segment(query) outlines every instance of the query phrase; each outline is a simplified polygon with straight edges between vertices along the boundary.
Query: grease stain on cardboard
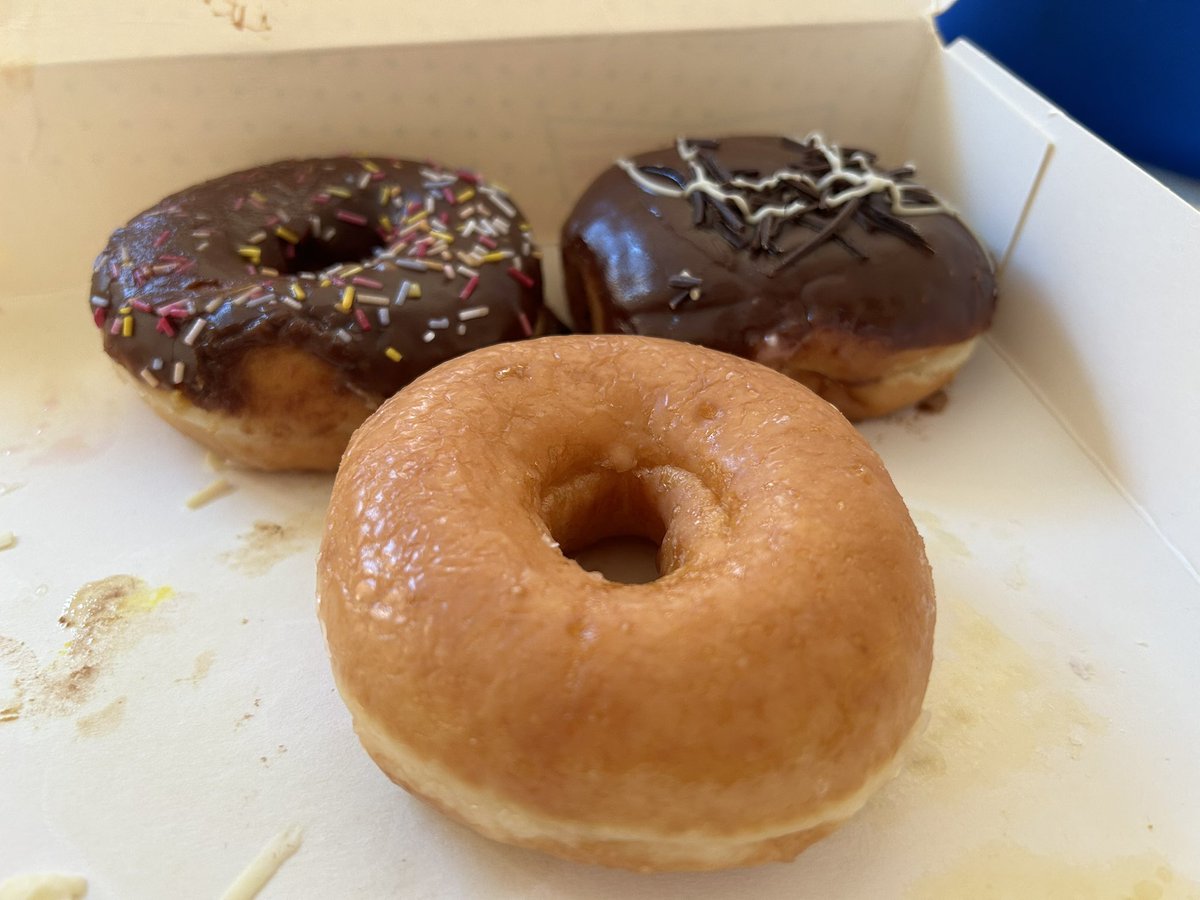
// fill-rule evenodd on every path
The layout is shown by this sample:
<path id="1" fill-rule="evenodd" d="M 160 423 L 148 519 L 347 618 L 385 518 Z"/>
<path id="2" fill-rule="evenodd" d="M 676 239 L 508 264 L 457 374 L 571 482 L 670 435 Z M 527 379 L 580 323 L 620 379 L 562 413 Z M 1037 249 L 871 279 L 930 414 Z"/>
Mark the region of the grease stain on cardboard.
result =
<path id="1" fill-rule="evenodd" d="M 75 592 L 58 620 L 72 635 L 55 657 L 42 665 L 27 647 L 11 638 L 0 638 L 0 659 L 13 673 L 13 695 L 0 710 L 0 722 L 36 715 L 60 716 L 73 714 L 91 698 L 101 673 L 121 650 L 137 641 L 142 634 L 134 624 L 175 594 L 170 586 L 152 587 L 141 579 L 128 575 L 115 575 L 85 584 Z M 119 722 L 123 699 L 80 721 L 81 731 L 101 729 L 104 722 Z"/>
<path id="2" fill-rule="evenodd" d="M 255 521 L 252 528 L 238 536 L 239 546 L 220 555 L 220 560 L 239 573 L 251 577 L 256 577 L 266 574 L 279 562 L 294 554 L 310 549 L 314 552 L 319 537 L 322 518 L 317 514 L 307 514 L 282 523 L 263 520 Z"/>
<path id="3" fill-rule="evenodd" d="M 972 851 L 946 870 L 925 876 L 909 889 L 908 900 L 1027 900 L 1032 897 L 1052 900 L 1200 900 L 1200 885 L 1179 875 L 1160 854 L 1151 852 L 1088 864 L 1070 862 L 1036 853 L 1019 846 L 1003 843 L 992 843 Z"/>

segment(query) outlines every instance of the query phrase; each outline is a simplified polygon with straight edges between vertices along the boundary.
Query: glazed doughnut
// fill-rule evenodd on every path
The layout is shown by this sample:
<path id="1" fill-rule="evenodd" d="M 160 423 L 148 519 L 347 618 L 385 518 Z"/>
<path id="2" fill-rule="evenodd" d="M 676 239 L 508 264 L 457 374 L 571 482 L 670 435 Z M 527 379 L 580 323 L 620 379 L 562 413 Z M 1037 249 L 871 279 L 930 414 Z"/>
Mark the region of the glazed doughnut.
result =
<path id="1" fill-rule="evenodd" d="M 688 344 L 642 337 L 575 335 L 486 348 L 442 365 L 391 398 L 353 437 L 335 483 L 318 565 L 319 608 L 337 684 L 364 747 L 391 779 L 486 836 L 581 861 L 647 870 L 710 869 L 790 858 L 846 820 L 889 777 L 921 711 L 931 660 L 935 596 L 921 540 L 880 459 L 839 412 L 793 380 L 758 364 Z M 580 567 L 568 554 L 606 536 L 637 534 L 659 542 L 660 579 L 647 584 L 617 584 Z"/>
<path id="2" fill-rule="evenodd" d="M 764 363 L 804 383 L 853 419 L 881 415 L 918 401 L 944 386 L 965 362 L 993 315 L 997 292 L 992 262 L 968 228 L 929 192 L 914 183 L 912 167 L 884 171 L 870 152 L 837 148 L 814 135 L 801 142 L 777 136 L 678 141 L 675 147 L 624 159 L 603 173 L 581 197 L 562 232 L 562 257 L 572 315 L 579 330 L 651 335 L 698 343 Z"/>
<path id="3" fill-rule="evenodd" d="M 176 427 L 236 463 L 262 469 L 334 469 L 351 433 L 387 396 L 445 359 L 481 346 L 531 336 L 544 326 L 540 264 L 527 224 L 510 197 L 473 173 L 396 159 L 365 156 L 285 161 L 217 178 L 168 197 L 115 232 L 94 266 L 90 307 L 109 355 L 139 388 L 154 410 Z"/>

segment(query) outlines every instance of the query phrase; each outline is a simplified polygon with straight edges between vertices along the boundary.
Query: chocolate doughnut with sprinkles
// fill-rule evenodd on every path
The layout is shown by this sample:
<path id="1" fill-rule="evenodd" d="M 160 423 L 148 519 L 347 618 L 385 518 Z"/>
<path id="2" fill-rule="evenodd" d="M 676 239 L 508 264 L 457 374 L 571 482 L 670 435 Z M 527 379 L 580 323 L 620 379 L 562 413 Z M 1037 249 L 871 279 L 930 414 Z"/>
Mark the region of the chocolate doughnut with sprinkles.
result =
<path id="1" fill-rule="evenodd" d="M 680 138 L 673 147 L 621 160 L 600 175 L 582 196 L 562 231 L 562 254 L 568 300 L 578 329 L 666 337 L 701 344 L 758 361 L 793 376 L 855 419 L 886 414 L 935 393 L 953 378 L 990 324 L 996 301 L 996 279 L 991 259 L 963 222 L 916 179 L 913 166 L 885 169 L 871 152 L 840 147 L 812 134 L 802 141 L 783 137 L 738 137 L 714 140 Z"/>
<path id="2" fill-rule="evenodd" d="M 543 304 L 540 259 L 527 223 L 507 193 L 471 172 L 392 158 L 363 156 L 283 161 L 215 179 L 170 196 L 117 230 L 95 263 L 90 303 L 108 355 L 130 376 L 152 408 L 173 425 L 235 463 L 254 468 L 333 470 L 353 430 L 387 397 L 438 363 L 482 346 L 535 336 L 552 323 Z"/>

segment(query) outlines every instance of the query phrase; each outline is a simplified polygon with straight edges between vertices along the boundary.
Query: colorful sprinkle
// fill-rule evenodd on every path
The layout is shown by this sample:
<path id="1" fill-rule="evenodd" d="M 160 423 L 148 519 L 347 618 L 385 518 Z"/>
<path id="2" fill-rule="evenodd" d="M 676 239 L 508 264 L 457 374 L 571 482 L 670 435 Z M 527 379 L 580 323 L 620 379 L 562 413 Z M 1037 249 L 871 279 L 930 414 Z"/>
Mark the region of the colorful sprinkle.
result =
<path id="1" fill-rule="evenodd" d="M 169 229 L 161 232 L 156 238 L 153 244 L 154 249 L 162 247 L 171 237 L 171 232 Z"/>
<path id="2" fill-rule="evenodd" d="M 459 321 L 467 321 L 485 317 L 489 314 L 489 308 L 485 306 L 478 306 L 460 310 L 458 314 Z"/>
<path id="3" fill-rule="evenodd" d="M 238 248 L 238 255 L 251 261 L 251 263 L 257 265 L 261 258 L 261 248 L 254 246 L 243 246 Z"/>
<path id="4" fill-rule="evenodd" d="M 274 232 L 275 236 L 293 245 L 298 244 L 300 240 L 300 236 L 290 229 L 282 225 L 275 228 Z"/>
<path id="5" fill-rule="evenodd" d="M 514 266 L 507 270 L 510 277 L 526 288 L 533 288 L 535 281 L 519 269 Z"/>
<path id="6" fill-rule="evenodd" d="M 518 311 L 518 319 L 525 337 L 529 337 L 533 335 L 533 330 L 528 318 L 523 311 Z"/>
<path id="7" fill-rule="evenodd" d="M 190 326 L 183 339 L 184 345 L 192 346 L 200 333 L 208 324 L 206 319 L 199 318 Z"/>
<path id="8" fill-rule="evenodd" d="M 479 282 L 479 274 L 472 274 L 469 278 L 464 288 L 459 295 L 459 301 L 467 301 L 474 292 Z"/>
<path id="9" fill-rule="evenodd" d="M 386 348 L 384 352 L 388 359 L 397 363 L 403 359 L 403 355 L 393 347 L 390 346 Z"/>
<path id="10" fill-rule="evenodd" d="M 372 330 L 369 320 L 364 310 L 360 308 L 355 308 L 353 312 L 356 321 L 364 332 Z"/>
<path id="11" fill-rule="evenodd" d="M 149 386 L 157 388 L 159 385 L 159 380 L 149 367 L 141 369 L 140 376 Z"/>
<path id="12" fill-rule="evenodd" d="M 380 290 L 384 287 L 383 283 L 377 280 L 363 276 L 356 275 L 351 279 L 352 283 L 360 287 L 368 287 L 376 290 Z"/>
<path id="13" fill-rule="evenodd" d="M 172 379 L 172 383 L 177 385 L 181 383 L 183 380 L 185 372 L 185 364 L 181 361 L 176 361 L 173 366 Z"/>
<path id="14" fill-rule="evenodd" d="M 343 313 L 348 313 L 353 305 L 355 294 L 355 288 L 351 285 L 347 285 L 343 290 L 341 296 L 340 301 L 336 308 Z"/>
<path id="15" fill-rule="evenodd" d="M 162 317 L 157 320 L 155 327 L 155 331 L 163 334 L 171 338 L 175 337 L 176 332 L 174 328 L 171 324 L 170 319 L 166 317 Z"/>
<path id="16" fill-rule="evenodd" d="M 366 216 L 347 210 L 339 209 L 335 214 L 335 218 L 341 221 L 360 226 L 366 226 L 369 220 Z"/>
<path id="17" fill-rule="evenodd" d="M 134 320 L 132 316 L 125 316 L 122 320 L 121 331 L 122 329 L 122 336 L 126 338 L 132 337 L 134 333 Z"/>

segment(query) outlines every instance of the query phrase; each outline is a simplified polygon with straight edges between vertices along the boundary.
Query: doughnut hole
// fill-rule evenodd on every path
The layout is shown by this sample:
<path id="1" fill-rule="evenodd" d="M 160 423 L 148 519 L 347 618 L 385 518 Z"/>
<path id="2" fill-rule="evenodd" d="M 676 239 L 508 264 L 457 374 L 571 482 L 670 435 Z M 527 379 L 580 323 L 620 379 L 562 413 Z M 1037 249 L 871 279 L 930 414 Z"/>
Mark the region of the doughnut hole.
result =
<path id="1" fill-rule="evenodd" d="M 727 527 L 725 515 L 712 492 L 697 475 L 675 465 L 639 465 L 628 448 L 618 447 L 610 451 L 602 465 L 575 472 L 550 484 L 542 493 L 539 512 L 544 525 L 564 556 L 589 571 L 597 571 L 609 581 L 627 584 L 643 584 L 668 576 L 705 549 L 705 537 L 721 536 Z"/>
<path id="2" fill-rule="evenodd" d="M 297 274 L 303 272 L 318 272 L 338 264 L 363 262 L 371 259 L 377 249 L 384 245 L 384 241 L 373 228 L 343 226 L 337 229 L 330 240 L 326 240 L 309 230 L 300 235 L 300 239 L 294 246 L 286 244 L 282 239 L 277 239 L 274 253 L 264 255 L 264 264 L 274 267 L 282 274 Z"/>

